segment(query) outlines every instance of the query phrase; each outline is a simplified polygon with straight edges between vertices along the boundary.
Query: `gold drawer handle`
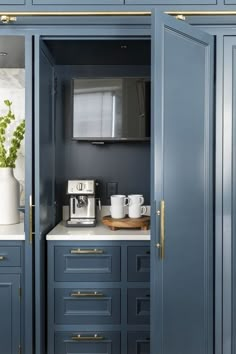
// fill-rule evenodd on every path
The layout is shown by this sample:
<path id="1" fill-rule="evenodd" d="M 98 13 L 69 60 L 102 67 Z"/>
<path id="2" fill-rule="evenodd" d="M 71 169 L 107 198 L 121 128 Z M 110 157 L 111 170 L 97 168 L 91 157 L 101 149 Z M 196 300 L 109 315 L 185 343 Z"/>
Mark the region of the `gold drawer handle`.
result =
<path id="1" fill-rule="evenodd" d="M 105 252 L 101 249 L 73 249 L 69 252 L 72 254 L 102 254 Z"/>
<path id="2" fill-rule="evenodd" d="M 99 334 L 94 334 L 94 336 L 83 336 L 79 334 L 75 336 L 72 336 L 72 340 L 79 341 L 95 341 L 104 340 L 104 337 L 102 336 L 97 335 Z"/>
<path id="3" fill-rule="evenodd" d="M 0 256 L 0 261 L 5 260 L 6 257 L 4 256 Z"/>
<path id="4" fill-rule="evenodd" d="M 71 293 L 71 296 L 74 297 L 103 297 L 104 295 L 103 293 L 94 291 L 95 292 L 83 292 L 77 291 L 79 292 L 75 292 Z"/>

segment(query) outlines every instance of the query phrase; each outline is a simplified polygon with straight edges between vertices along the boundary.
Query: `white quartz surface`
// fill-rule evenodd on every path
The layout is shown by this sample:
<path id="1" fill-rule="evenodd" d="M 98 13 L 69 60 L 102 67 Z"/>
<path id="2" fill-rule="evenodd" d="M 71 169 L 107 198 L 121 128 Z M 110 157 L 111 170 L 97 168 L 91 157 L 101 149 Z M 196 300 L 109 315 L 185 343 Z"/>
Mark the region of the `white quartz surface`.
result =
<path id="1" fill-rule="evenodd" d="M 0 241 L 11 240 L 25 240 L 24 223 L 22 220 L 20 223 L 11 225 L 0 225 Z"/>
<path id="2" fill-rule="evenodd" d="M 141 240 L 146 241 L 150 240 L 150 230 L 146 231 L 138 230 L 137 229 L 127 230 L 128 229 L 114 231 L 110 230 L 107 226 L 99 223 L 96 227 L 67 227 L 64 222 L 60 222 L 46 237 L 47 240 L 56 241 L 54 240 L 67 241 L 74 241 L 79 240 L 92 241 L 97 240 L 101 241 L 101 240 L 105 241 L 112 240 L 116 241 L 117 240 L 121 241 L 122 240 L 135 240 L 133 241 Z"/>

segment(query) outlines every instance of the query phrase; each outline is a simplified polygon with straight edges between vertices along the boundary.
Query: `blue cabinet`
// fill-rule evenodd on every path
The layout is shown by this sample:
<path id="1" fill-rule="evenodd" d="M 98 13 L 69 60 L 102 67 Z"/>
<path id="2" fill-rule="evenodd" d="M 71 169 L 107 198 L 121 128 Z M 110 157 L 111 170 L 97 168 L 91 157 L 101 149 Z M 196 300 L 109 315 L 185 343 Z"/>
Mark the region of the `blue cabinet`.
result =
<path id="1" fill-rule="evenodd" d="M 22 264 L 23 258 L 23 249 L 18 242 L 14 241 L 9 242 L 1 241 L 0 244 L 0 343 L 1 347 L 0 351 L 5 354 L 18 354 L 23 346 L 22 333 L 23 335 L 22 326 L 22 314 L 21 316 L 23 302 L 22 301 L 22 291 L 21 291 L 23 280 Z"/>
<path id="2" fill-rule="evenodd" d="M 150 251 L 149 242 L 145 241 L 102 241 L 98 243 L 81 241 L 73 242 L 66 242 L 48 241 L 48 354 L 88 353 L 131 354 L 130 348 L 138 343 L 137 350 L 133 354 L 150 354 L 150 335 L 149 331 L 150 325 L 150 290 L 149 275 Z M 136 261 L 141 255 L 145 260 L 141 269 L 145 269 L 145 282 L 141 275 L 139 280 L 135 267 Z M 100 277 L 105 271 L 104 264 L 108 265 L 106 269 L 108 275 L 111 269 L 115 268 L 116 275 L 111 283 L 110 277 Z M 69 276 L 65 277 L 64 266 L 64 264 L 68 263 Z M 65 256 L 71 257 L 71 250 L 75 258 L 64 263 Z M 99 257 L 109 255 L 109 263 L 106 258 L 104 263 Z M 88 276 L 86 282 L 84 272 L 88 268 Z M 98 276 L 93 278 L 91 269 Z M 129 269 L 129 277 L 126 270 Z M 74 271 L 73 278 L 70 277 Z"/>
<path id="3" fill-rule="evenodd" d="M 148 1 L 142 0 L 125 0 L 125 4 L 147 5 L 178 5 L 191 5 L 189 6 L 196 5 L 215 5 L 217 4 L 217 0 L 165 0 L 146 0 Z M 229 1 L 231 0 L 227 0 Z"/>
<path id="4" fill-rule="evenodd" d="M 35 5 L 56 5 L 54 6 L 61 5 L 71 6 L 76 5 L 122 5 L 124 4 L 124 0 L 67 0 L 69 1 L 61 0 L 32 0 L 32 4 Z"/>

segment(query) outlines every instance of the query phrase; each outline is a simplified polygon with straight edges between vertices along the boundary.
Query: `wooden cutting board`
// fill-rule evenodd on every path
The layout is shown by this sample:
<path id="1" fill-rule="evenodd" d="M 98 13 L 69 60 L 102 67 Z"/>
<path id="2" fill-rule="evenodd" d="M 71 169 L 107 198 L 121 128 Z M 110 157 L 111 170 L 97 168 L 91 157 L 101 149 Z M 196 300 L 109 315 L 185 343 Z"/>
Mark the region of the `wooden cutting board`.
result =
<path id="1" fill-rule="evenodd" d="M 150 223 L 150 216 L 143 216 L 139 218 L 129 218 L 127 215 L 125 218 L 119 219 L 113 219 L 110 215 L 108 216 L 104 216 L 102 219 L 103 224 L 109 227 L 113 231 L 121 229 L 138 229 L 138 228 L 145 231 L 149 229 Z"/>

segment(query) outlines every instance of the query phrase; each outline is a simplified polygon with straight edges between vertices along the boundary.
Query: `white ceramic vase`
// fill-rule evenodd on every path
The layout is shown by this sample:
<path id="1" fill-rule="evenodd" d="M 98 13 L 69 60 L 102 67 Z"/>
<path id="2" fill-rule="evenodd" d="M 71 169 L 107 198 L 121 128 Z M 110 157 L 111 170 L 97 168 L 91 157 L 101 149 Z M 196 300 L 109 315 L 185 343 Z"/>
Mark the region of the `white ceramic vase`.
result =
<path id="1" fill-rule="evenodd" d="M 20 222 L 20 213 L 18 209 L 20 201 L 20 185 L 14 176 L 13 172 L 13 168 L 7 168 L 0 167 L 0 225 L 16 224 Z"/>

